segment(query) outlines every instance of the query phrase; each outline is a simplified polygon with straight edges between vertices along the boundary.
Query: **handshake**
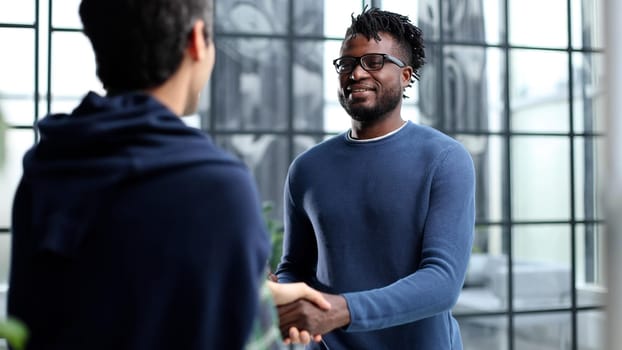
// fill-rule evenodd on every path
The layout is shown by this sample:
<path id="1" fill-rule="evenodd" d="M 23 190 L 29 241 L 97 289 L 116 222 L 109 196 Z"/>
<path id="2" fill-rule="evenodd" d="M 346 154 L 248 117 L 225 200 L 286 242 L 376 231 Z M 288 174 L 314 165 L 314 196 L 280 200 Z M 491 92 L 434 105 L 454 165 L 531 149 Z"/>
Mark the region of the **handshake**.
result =
<path id="1" fill-rule="evenodd" d="M 350 316 L 345 298 L 340 295 L 321 293 L 302 282 L 292 283 L 277 283 L 276 275 L 270 274 L 267 284 L 272 294 L 279 315 L 279 327 L 285 344 L 298 343 L 307 344 L 312 341 L 320 342 L 323 334 L 350 324 Z"/>

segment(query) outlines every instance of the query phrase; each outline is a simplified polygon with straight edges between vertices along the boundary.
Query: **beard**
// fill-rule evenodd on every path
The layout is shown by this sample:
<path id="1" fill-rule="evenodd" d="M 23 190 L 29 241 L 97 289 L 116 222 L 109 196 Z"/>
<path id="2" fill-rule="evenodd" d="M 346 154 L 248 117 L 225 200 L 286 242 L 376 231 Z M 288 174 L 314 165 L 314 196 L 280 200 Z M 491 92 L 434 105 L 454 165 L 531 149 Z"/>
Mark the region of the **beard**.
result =
<path id="1" fill-rule="evenodd" d="M 397 107 L 401 101 L 402 97 L 402 89 L 389 89 L 382 95 L 378 97 L 375 104 L 371 106 L 366 106 L 354 103 L 349 103 L 342 89 L 339 92 L 339 102 L 346 112 L 355 120 L 361 122 L 374 122 L 382 119 Z"/>

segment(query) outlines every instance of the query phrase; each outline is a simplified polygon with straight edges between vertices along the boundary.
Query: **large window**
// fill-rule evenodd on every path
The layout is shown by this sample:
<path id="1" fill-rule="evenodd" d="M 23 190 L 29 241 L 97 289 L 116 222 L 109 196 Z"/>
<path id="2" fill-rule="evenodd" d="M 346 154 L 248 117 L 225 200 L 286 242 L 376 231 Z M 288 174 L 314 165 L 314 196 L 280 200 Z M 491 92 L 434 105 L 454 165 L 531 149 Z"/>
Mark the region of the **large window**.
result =
<path id="1" fill-rule="evenodd" d="M 366 4 L 406 14 L 423 29 L 427 45 L 427 61 L 420 81 L 408 92 L 402 116 L 415 122 L 435 127 L 461 141 L 472 154 L 477 170 L 477 217 L 475 243 L 465 286 L 454 312 L 460 323 L 466 349 L 488 350 L 519 349 L 602 349 L 604 324 L 603 297 L 606 284 L 603 271 L 604 236 L 603 211 L 601 207 L 604 138 L 603 43 L 600 28 L 601 0 L 396 0 L 368 1 L 266 0 L 244 1 L 216 0 L 216 34 L 217 62 L 210 85 L 204 92 L 198 115 L 185 120 L 211 134 L 218 143 L 244 160 L 256 177 L 263 199 L 275 203 L 274 218 L 279 220 L 282 213 L 282 187 L 287 168 L 295 156 L 318 142 L 349 128 L 349 119 L 337 101 L 337 79 L 330 61 L 336 57 L 351 13 L 359 13 Z M 9 257 L 11 200 L 21 173 L 21 156 L 39 138 L 32 125 L 47 113 L 71 111 L 87 90 L 103 92 L 96 78 L 94 61 L 88 40 L 82 35 L 77 11 L 79 0 L 0 2 L 0 165 L 0 315 L 3 318 Z"/>

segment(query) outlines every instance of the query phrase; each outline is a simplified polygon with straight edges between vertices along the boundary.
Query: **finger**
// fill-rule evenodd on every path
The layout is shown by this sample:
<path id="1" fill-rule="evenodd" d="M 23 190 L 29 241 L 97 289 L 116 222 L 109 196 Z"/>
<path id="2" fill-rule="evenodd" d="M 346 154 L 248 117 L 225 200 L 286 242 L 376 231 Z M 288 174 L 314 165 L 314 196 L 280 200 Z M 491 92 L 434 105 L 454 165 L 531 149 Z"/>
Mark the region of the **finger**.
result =
<path id="1" fill-rule="evenodd" d="M 278 275 L 277 277 L 274 273 L 270 272 L 269 272 L 267 277 L 268 279 L 269 280 L 273 282 L 278 282 Z"/>
<path id="2" fill-rule="evenodd" d="M 298 343 L 302 342 L 301 341 L 300 338 L 300 334 L 299 330 L 295 327 L 290 327 L 289 330 L 289 338 L 293 344 Z"/>
<path id="3" fill-rule="evenodd" d="M 311 336 L 308 331 L 304 330 L 302 331 L 300 331 L 299 335 L 300 341 L 301 343 L 306 345 L 306 344 L 310 343 L 311 339 Z"/>
<path id="4" fill-rule="evenodd" d="M 320 334 L 318 334 L 313 336 L 313 341 L 317 343 L 321 342 L 322 340 L 322 335 Z"/>
<path id="5" fill-rule="evenodd" d="M 329 310 L 331 306 L 331 304 L 323 297 L 322 293 L 307 286 L 306 285 L 307 291 L 305 298 L 307 299 L 315 304 L 319 307 L 325 310 Z"/>

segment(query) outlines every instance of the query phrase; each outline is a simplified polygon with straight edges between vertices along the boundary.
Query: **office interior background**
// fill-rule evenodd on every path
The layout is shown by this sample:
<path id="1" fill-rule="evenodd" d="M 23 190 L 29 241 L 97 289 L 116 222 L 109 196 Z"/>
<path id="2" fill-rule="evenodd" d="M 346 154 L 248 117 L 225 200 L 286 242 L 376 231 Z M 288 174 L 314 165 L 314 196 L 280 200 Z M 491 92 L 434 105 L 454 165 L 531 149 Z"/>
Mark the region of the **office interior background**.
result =
<path id="1" fill-rule="evenodd" d="M 605 345 L 607 279 L 605 210 L 603 203 L 606 170 L 605 49 L 602 22 L 604 0 L 362 0 L 319 1 L 315 0 L 217 0 L 215 23 L 217 58 L 211 81 L 203 93 L 198 114 L 185 118 L 188 124 L 208 132 L 217 143 L 244 160 L 253 173 L 264 201 L 273 203 L 272 219 L 281 220 L 283 183 L 289 163 L 302 151 L 349 128 L 349 119 L 337 101 L 337 77 L 331 62 L 339 55 L 339 47 L 352 13 L 359 14 L 366 4 L 407 15 L 425 32 L 427 61 L 420 81 L 407 91 L 402 114 L 404 118 L 439 129 L 464 143 L 475 161 L 477 176 L 477 215 L 474 246 L 464 288 L 454 311 L 461 327 L 465 349 L 490 350 L 604 349 Z M 77 11 L 80 0 L 0 0 L 0 235 L 0 319 L 4 318 L 11 236 L 10 204 L 21 173 L 22 154 L 39 139 L 34 124 L 48 113 L 71 111 L 88 90 L 104 93 L 95 73 L 95 63 L 89 42 L 82 33 Z"/>

